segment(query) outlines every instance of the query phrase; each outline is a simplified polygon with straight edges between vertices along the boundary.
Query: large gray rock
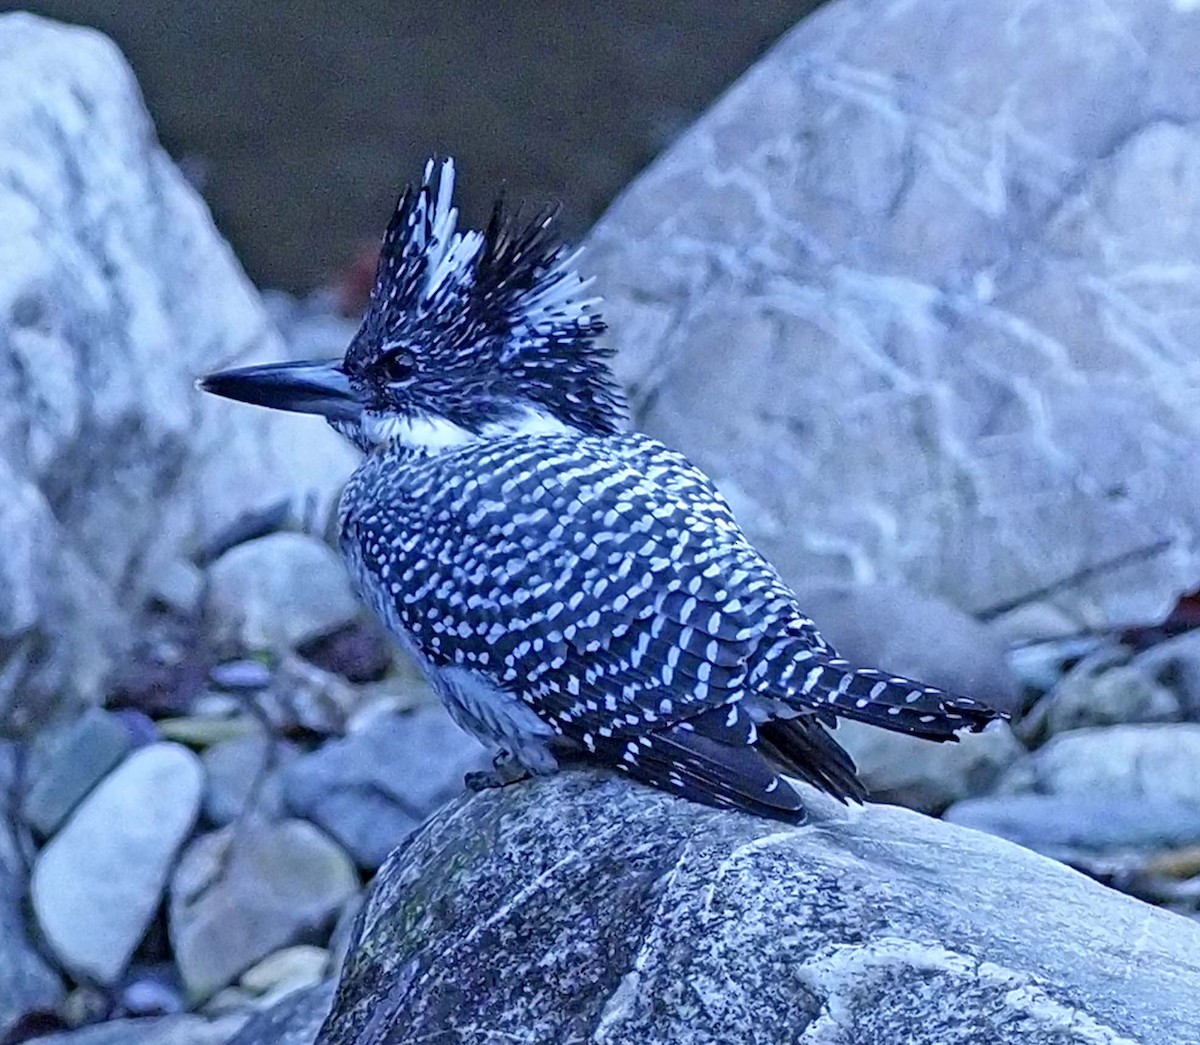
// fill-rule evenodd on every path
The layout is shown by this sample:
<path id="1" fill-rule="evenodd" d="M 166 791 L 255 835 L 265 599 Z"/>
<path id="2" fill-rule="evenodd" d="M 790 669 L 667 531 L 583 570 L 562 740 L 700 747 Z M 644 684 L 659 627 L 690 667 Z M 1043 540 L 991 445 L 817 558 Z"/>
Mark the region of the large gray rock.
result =
<path id="1" fill-rule="evenodd" d="M 12 793 L 16 770 L 17 753 L 13 745 L 0 742 L 0 1041 L 5 1040 L 12 1030 L 32 1014 L 53 1012 L 64 997 L 63 984 L 39 954 L 30 937 L 24 915 L 27 896 L 27 872 L 17 841 L 10 824 L 13 811 L 9 807 L 8 796 Z"/>
<path id="2" fill-rule="evenodd" d="M 1192 1040 L 1200 1019 L 1200 925 L 1105 889 L 1062 866 L 1009 843 L 893 807 L 844 808 L 816 794 L 810 798 L 811 823 L 801 829 L 702 807 L 609 777 L 574 772 L 458 801 L 414 835 L 379 872 L 320 1044 L 495 1040 L 653 1045 L 754 1041 L 822 1045 L 946 1045 L 949 1041 L 1009 1045 L 1173 1045 Z"/>
<path id="3" fill-rule="evenodd" d="M 586 263 L 604 292 L 620 374 L 631 388 L 637 423 L 686 451 L 715 476 L 747 528 L 791 579 L 822 576 L 908 585 L 975 613 L 1133 553 L 1133 559 L 1062 586 L 1044 597 L 1076 623 L 1154 619 L 1200 581 L 1200 412 L 1200 340 L 1194 286 L 1200 259 L 1200 22 L 1190 4 L 1171 0 L 1077 0 L 1016 6 L 1008 0 L 835 0 L 798 26 L 626 191 L 593 231 Z"/>
<path id="4" fill-rule="evenodd" d="M 281 355 L 282 348 L 256 294 L 213 225 L 205 206 L 158 145 L 133 76 L 118 50 L 100 34 L 20 14 L 0 15 L 0 405 L 0 600 L 0 731 L 25 728 L 65 706 L 97 697 L 106 674 L 134 631 L 139 607 L 169 563 L 193 550 L 242 512 L 314 491 L 325 504 L 352 465 L 353 453 L 320 423 L 231 408 L 195 391 L 195 377 L 229 361 Z"/>
<path id="5" fill-rule="evenodd" d="M 93 791 L 39 855 L 33 870 L 31 890 L 34 913 L 47 942 L 65 968 L 84 979 L 109 986 L 119 979 L 160 905 L 174 860 L 199 815 L 204 777 L 197 756 L 179 745 L 161 742 L 136 751 Z"/>

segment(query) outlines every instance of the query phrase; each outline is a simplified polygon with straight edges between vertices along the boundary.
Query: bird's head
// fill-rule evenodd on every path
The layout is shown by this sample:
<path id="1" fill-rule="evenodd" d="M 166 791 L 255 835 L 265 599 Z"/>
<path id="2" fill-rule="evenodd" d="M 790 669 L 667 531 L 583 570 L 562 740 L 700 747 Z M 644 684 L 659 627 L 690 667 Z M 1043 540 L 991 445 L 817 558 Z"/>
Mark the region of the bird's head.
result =
<path id="1" fill-rule="evenodd" d="M 608 365 L 609 352 L 595 342 L 604 329 L 595 298 L 552 230 L 553 210 L 544 210 L 526 223 L 506 213 L 498 200 L 486 230 L 459 232 L 453 200 L 454 166 L 449 160 L 427 164 L 421 186 L 404 190 L 385 234 L 368 309 L 342 360 L 296 362 L 221 371 L 199 382 L 206 391 L 254 404 L 321 415 L 366 451 L 393 441 L 433 450 L 514 432 L 614 432 L 623 413 L 623 401 Z"/>

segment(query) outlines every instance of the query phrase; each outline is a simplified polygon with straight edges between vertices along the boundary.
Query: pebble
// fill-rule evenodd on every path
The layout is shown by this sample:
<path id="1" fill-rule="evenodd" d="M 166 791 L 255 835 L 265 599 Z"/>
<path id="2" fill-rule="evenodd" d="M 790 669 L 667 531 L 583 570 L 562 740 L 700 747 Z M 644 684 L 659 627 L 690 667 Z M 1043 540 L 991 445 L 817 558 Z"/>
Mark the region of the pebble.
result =
<path id="1" fill-rule="evenodd" d="M 197 756 L 177 744 L 159 743 L 136 750 L 83 801 L 36 859 L 32 876 L 32 907 L 47 944 L 64 967 L 80 978 L 108 986 L 118 981 L 158 909 L 174 859 L 198 817 L 204 776 Z"/>
<path id="2" fill-rule="evenodd" d="M 276 819 L 281 815 L 283 806 L 279 775 L 268 767 L 274 744 L 276 758 L 281 760 L 291 751 L 285 743 L 267 738 L 260 732 L 219 742 L 206 750 L 201 757 L 207 780 L 203 806 L 206 819 L 216 826 L 225 826 L 247 812 L 247 804 L 253 797 L 255 814 L 264 819 Z"/>
<path id="3" fill-rule="evenodd" d="M 315 985 L 321 982 L 330 968 L 331 956 L 327 949 L 313 945 L 295 945 L 276 952 L 261 960 L 245 972 L 239 980 L 239 986 L 256 996 L 259 1008 L 269 1006 L 285 994 L 298 989 Z"/>
<path id="4" fill-rule="evenodd" d="M 317 938 L 326 932 L 343 905 L 359 891 L 359 879 L 352 862 L 333 841 L 311 824 L 295 819 L 275 824 L 250 821 L 197 838 L 187 847 L 172 881 L 169 908 L 170 931 L 177 965 L 191 1002 L 201 1002 L 232 983 L 250 967 L 276 950 Z"/>
<path id="5" fill-rule="evenodd" d="M 222 689 L 237 691 L 244 690 L 256 690 L 265 688 L 270 684 L 272 675 L 268 666 L 261 661 L 249 659 L 239 659 L 216 664 L 210 671 L 210 680 L 216 686 Z"/>
<path id="6" fill-rule="evenodd" d="M 421 708 L 409 714 L 388 714 L 371 719 L 365 729 L 296 759 L 283 773 L 284 800 L 291 811 L 314 821 L 338 840 L 364 870 L 375 871 L 395 846 L 436 809 L 462 791 L 464 773 L 491 766 L 484 748 L 458 728 L 441 706 Z"/>
<path id="7" fill-rule="evenodd" d="M 296 532 L 277 532 L 233 547 L 210 565 L 206 612 L 216 643 L 232 649 L 277 651 L 302 645 L 338 631 L 355 620 L 360 608 L 339 555 L 320 539 Z"/>
<path id="8" fill-rule="evenodd" d="M 76 806 L 132 749 L 134 741 L 129 729 L 115 714 L 96 708 L 89 708 L 51 743 L 49 752 L 33 761 L 30 783 L 22 804 L 22 818 L 42 838 L 52 835 Z"/>
<path id="9" fill-rule="evenodd" d="M 183 1011 L 184 1003 L 178 988 L 160 975 L 145 975 L 132 980 L 122 989 L 120 996 L 120 1005 L 125 1014 L 131 1016 L 142 1016 L 165 1015 Z"/>
<path id="10" fill-rule="evenodd" d="M 204 716 L 186 716 L 158 720 L 159 731 L 164 738 L 194 748 L 203 749 L 228 740 L 253 735 L 261 731 L 261 723 L 252 715 L 238 715 L 224 718 Z"/>

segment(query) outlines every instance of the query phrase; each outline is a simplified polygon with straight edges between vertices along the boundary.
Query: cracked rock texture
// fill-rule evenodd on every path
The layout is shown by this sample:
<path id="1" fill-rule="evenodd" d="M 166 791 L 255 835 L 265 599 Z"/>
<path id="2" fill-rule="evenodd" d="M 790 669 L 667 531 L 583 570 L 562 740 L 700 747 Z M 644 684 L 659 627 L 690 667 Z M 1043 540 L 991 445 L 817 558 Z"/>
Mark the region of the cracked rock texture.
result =
<path id="1" fill-rule="evenodd" d="M 20 14 L 0 15 L 0 485 L 6 493 L 0 509 L 0 733 L 20 729 L 99 694 L 105 674 L 135 629 L 137 608 L 174 557 L 192 551 L 241 512 L 314 493 L 325 504 L 352 466 L 353 454 L 324 425 L 232 408 L 194 390 L 196 376 L 224 364 L 285 354 L 257 294 L 215 228 L 202 201 L 159 146 L 132 73 L 115 46 L 100 34 Z"/>
<path id="2" fill-rule="evenodd" d="M 820 576 L 912 586 L 975 612 L 1000 606 L 1055 581 L 1141 550 L 1135 559 L 1056 593 L 1041 620 L 1066 618 L 1069 626 L 1155 618 L 1200 580 L 1200 411 L 1200 309 L 1195 291 L 1200 266 L 1200 16 L 1183 0 L 1062 0 L 1056 4 L 1003 0 L 837 0 L 797 26 L 625 192 L 591 234 L 586 264 L 603 289 L 621 376 L 632 389 L 637 424 L 681 448 L 711 473 L 763 548 L 792 579 Z"/>
<path id="3" fill-rule="evenodd" d="M 738 1041 L 803 1042 L 809 1045 L 945 1045 L 950 1041 L 1013 1045 L 1179 1045 L 1200 1026 L 1200 925 L 1104 888 L 1065 867 L 1001 840 L 893 807 L 846 808 L 811 794 L 809 825 L 793 828 L 688 803 L 611 777 L 573 772 L 456 801 L 395 852 L 381 871 L 360 920 L 330 1017 L 318 1038 L 319 1045 L 424 1041 L 598 1042 L 607 1045 L 684 1045 Z"/>

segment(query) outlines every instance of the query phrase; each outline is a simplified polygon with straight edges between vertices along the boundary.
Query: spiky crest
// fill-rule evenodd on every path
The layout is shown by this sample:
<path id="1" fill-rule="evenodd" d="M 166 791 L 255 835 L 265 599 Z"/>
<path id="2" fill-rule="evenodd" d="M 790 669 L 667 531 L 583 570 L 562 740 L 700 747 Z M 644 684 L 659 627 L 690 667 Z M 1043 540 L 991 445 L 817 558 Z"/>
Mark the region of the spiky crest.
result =
<path id="1" fill-rule="evenodd" d="M 427 163 L 421 186 L 405 188 L 385 234 L 368 312 L 353 351 L 361 365 L 371 356 L 401 343 L 420 356 L 429 372 L 478 381 L 484 373 L 498 379 L 489 387 L 546 408 L 566 422 L 591 430 L 614 431 L 625 408 L 609 369 L 610 350 L 595 343 L 605 327 L 598 310 L 600 300 L 574 268 L 580 253 L 566 251 L 553 231 L 556 208 L 545 208 L 526 223 L 498 198 L 485 231 L 458 231 L 453 195 L 455 172 L 452 159 Z"/>

